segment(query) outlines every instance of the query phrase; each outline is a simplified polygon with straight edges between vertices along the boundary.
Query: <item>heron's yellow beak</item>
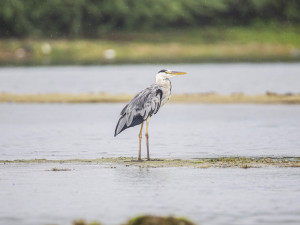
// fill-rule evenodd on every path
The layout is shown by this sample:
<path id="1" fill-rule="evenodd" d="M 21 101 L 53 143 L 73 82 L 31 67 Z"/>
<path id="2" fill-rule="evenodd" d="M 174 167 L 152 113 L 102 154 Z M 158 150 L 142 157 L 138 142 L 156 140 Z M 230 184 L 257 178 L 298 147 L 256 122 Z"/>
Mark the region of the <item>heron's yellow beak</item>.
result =
<path id="1" fill-rule="evenodd" d="M 169 75 L 170 74 L 173 76 L 180 75 L 184 75 L 188 73 L 185 72 L 173 71 L 169 71 Z"/>

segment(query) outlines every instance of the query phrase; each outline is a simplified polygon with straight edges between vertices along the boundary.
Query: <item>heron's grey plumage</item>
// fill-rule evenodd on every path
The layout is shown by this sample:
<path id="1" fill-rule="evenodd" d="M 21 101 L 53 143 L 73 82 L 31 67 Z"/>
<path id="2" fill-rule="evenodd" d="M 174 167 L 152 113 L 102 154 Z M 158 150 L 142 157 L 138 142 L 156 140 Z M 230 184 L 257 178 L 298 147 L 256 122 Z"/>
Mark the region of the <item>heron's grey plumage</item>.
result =
<path id="1" fill-rule="evenodd" d="M 148 130 L 150 117 L 158 112 L 158 111 L 164 104 L 168 102 L 171 96 L 171 90 L 172 86 L 169 78 L 173 76 L 186 74 L 186 72 L 173 71 L 164 69 L 159 71 L 156 75 L 156 83 L 143 90 L 136 95 L 122 110 L 116 127 L 114 136 L 116 136 L 124 130 L 131 127 L 141 124 L 139 135 L 139 145 L 138 160 L 141 160 L 141 146 L 143 127 L 144 122 L 146 119 L 146 128 L 145 135 L 146 139 L 147 155 L 147 160 L 150 160 L 149 147 L 149 134 Z"/>
<path id="2" fill-rule="evenodd" d="M 140 92 L 125 106 L 121 112 L 119 120 L 116 127 L 114 136 L 118 135 L 121 132 L 126 129 L 140 124 L 148 118 L 157 113 L 160 107 L 161 107 L 161 103 L 163 98 L 164 88 L 156 84 L 152 84 L 152 85 L 148 87 Z"/>

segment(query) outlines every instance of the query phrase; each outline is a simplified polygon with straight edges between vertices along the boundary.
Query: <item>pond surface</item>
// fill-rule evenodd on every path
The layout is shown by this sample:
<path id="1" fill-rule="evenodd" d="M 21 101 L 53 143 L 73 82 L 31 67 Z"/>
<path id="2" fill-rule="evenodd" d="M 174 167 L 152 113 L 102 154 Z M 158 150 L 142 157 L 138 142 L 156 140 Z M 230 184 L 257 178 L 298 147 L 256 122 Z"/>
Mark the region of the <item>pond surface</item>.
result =
<path id="1" fill-rule="evenodd" d="M 114 169 L 109 166 L 74 164 L 0 164 L 0 224 L 13 225 L 19 224 L 26 225 L 56 224 L 61 225 L 71 224 L 74 219 L 83 218 L 89 221 L 97 220 L 106 225 L 118 225 L 123 223 L 131 217 L 142 214 L 167 215 L 174 214 L 178 216 L 185 216 L 199 224 L 216 225 L 229 224 L 236 225 L 289 224 L 298 225 L 300 221 L 300 168 L 271 168 L 249 169 L 202 169 L 180 168 L 147 168 L 116 166 Z M 72 171 L 52 172 L 51 168 L 68 168 Z"/>
<path id="2" fill-rule="evenodd" d="M 191 93 L 216 92 L 222 94 L 238 93 L 253 94 L 263 94 L 267 91 L 279 93 L 300 93 L 300 63 L 264 63 L 260 64 L 242 63 L 240 64 L 209 64 L 145 65 L 97 66 L 73 66 L 51 67 L 8 67 L 0 68 L 0 92 L 23 93 L 87 93 L 91 92 L 124 93 L 134 94 L 148 86 L 155 81 L 155 75 L 160 69 L 165 68 L 188 72 L 188 75 L 176 77 L 172 78 L 173 88 L 173 93 Z"/>
<path id="3" fill-rule="evenodd" d="M 150 139 L 150 153 L 152 158 L 179 158 L 183 159 L 226 156 L 300 156 L 300 105 L 255 105 L 249 104 L 245 105 L 239 104 L 232 105 L 196 104 L 166 104 L 150 121 L 149 131 Z M 7 104 L 0 104 L 0 159 L 33 159 L 37 158 L 58 159 L 115 157 L 123 156 L 128 157 L 136 157 L 138 150 L 138 135 L 140 126 L 127 129 L 116 137 L 113 136 L 120 112 L 125 104 Z M 145 139 L 143 139 L 142 150 L 142 157 L 146 156 Z"/>

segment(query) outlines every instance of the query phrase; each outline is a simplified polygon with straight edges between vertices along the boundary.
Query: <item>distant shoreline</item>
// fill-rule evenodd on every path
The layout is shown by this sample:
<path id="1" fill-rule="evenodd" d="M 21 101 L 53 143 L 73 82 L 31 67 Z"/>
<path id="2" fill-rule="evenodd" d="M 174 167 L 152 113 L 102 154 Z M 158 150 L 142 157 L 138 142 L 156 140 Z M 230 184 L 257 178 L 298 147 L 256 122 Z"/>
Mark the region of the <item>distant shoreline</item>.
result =
<path id="1" fill-rule="evenodd" d="M 117 33 L 113 36 L 105 35 L 98 38 L 91 39 L 35 38 L 31 37 L 20 39 L 10 38 L 4 39 L 0 39 L 0 66 L 29 66 L 52 65 L 95 65 L 138 64 L 184 63 L 231 62 L 300 62 L 300 34 L 297 26 L 279 27 L 266 26 L 260 27 L 251 26 L 249 27 L 233 27 L 213 27 L 193 29 L 153 32 L 123 32 Z"/>
<path id="2" fill-rule="evenodd" d="M 228 95 L 224 95 L 213 93 L 182 94 L 177 94 L 173 95 L 170 101 L 172 103 L 204 103 L 227 104 L 239 104 L 237 103 L 246 104 L 300 104 L 300 94 L 286 93 L 288 94 L 279 94 L 267 92 L 266 94 L 258 95 L 247 95 L 240 93 L 232 94 Z M 2 92 L 0 95 L 0 103 L 118 103 L 127 102 L 134 97 L 134 95 L 128 94 L 89 93 L 83 94 L 66 94 L 62 93 L 30 94 L 18 94 Z"/>
<path id="3" fill-rule="evenodd" d="M 64 65 L 111 65 L 134 64 L 159 64 L 164 63 L 173 64 L 186 63 L 190 64 L 197 63 L 248 63 L 295 62 L 300 62 L 300 47 L 289 44 L 260 43 L 255 42 L 242 44 L 240 43 L 204 43 L 200 44 L 176 43 L 146 43 L 131 42 L 127 43 L 98 40 L 4 40 L 0 40 L 0 66 L 34 66 L 53 65 L 57 66 Z M 48 49 L 44 46 L 51 46 L 51 53 L 43 52 L 43 48 Z M 15 46 L 10 49 L 1 46 Z"/>

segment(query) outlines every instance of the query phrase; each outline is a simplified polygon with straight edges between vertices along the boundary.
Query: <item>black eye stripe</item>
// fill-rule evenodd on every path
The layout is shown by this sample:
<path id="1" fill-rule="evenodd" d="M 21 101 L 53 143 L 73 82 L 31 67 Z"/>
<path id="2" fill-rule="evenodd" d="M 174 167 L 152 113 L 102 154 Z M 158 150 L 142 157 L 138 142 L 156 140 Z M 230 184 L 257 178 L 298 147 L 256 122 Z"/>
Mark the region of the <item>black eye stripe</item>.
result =
<path id="1" fill-rule="evenodd" d="M 158 73 L 162 72 L 166 72 L 168 70 L 165 69 L 163 69 L 158 72 Z"/>

